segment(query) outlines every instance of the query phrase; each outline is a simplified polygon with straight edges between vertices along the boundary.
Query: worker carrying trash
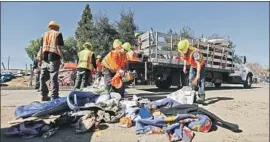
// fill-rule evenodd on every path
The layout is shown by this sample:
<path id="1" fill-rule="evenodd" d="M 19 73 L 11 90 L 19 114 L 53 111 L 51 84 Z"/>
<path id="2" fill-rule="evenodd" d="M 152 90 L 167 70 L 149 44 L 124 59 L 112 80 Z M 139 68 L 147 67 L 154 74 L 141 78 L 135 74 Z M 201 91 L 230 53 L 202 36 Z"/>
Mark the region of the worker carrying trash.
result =
<path id="1" fill-rule="evenodd" d="M 64 60 L 63 55 L 61 49 L 64 45 L 63 37 L 61 32 L 59 32 L 60 27 L 55 21 L 51 21 L 48 25 L 49 30 L 47 31 L 41 39 L 40 58 L 41 69 L 40 78 L 42 101 L 48 101 L 51 99 L 48 96 L 49 91 L 46 82 L 50 79 L 51 79 L 52 85 L 52 98 L 55 99 L 59 98 L 59 89 L 58 76 L 61 63 L 62 65 L 64 64 Z"/>
<path id="2" fill-rule="evenodd" d="M 106 86 L 106 90 L 109 92 L 110 92 L 112 88 L 114 91 L 118 93 L 123 97 L 124 97 L 125 87 L 123 83 L 122 77 L 126 76 L 125 75 L 125 70 L 127 62 L 126 56 L 126 52 L 130 51 L 132 49 L 128 48 L 124 48 L 122 47 L 122 43 L 119 39 L 115 39 L 113 43 L 113 50 L 108 53 L 102 60 L 102 73 L 104 76 L 104 78 Z"/>
<path id="3" fill-rule="evenodd" d="M 96 67 L 97 77 L 101 77 L 102 73 L 102 65 L 101 64 L 102 60 L 101 55 L 98 55 L 96 58 L 96 63 L 97 69 Z"/>
<path id="4" fill-rule="evenodd" d="M 95 53 L 91 51 L 92 49 L 92 44 L 90 42 L 86 42 L 83 46 L 84 49 L 78 53 L 78 61 L 77 72 L 75 84 L 75 89 L 82 89 L 86 87 L 88 87 L 87 86 L 89 79 L 92 70 L 97 68 L 96 63 L 96 59 L 94 54 Z"/>
<path id="5" fill-rule="evenodd" d="M 178 44 L 178 50 L 181 54 L 182 55 L 181 59 L 184 60 L 184 65 L 183 72 L 186 73 L 187 73 L 186 68 L 186 63 L 187 61 L 189 65 L 190 63 L 189 78 L 189 86 L 195 89 L 195 86 L 198 86 L 198 97 L 196 98 L 196 102 L 199 103 L 203 103 L 205 99 L 205 62 L 204 57 L 200 52 L 200 51 L 195 48 L 191 46 L 188 40 L 180 40 Z"/>

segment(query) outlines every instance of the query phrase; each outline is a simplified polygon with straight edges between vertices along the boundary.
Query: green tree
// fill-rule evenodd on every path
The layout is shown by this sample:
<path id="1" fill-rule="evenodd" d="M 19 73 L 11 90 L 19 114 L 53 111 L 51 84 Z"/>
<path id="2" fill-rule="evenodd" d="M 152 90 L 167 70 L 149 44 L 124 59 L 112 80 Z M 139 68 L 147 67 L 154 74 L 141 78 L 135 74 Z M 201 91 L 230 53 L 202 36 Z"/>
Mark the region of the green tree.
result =
<path id="1" fill-rule="evenodd" d="M 108 17 L 105 15 L 100 14 L 100 16 L 98 16 L 96 21 L 95 24 L 95 35 L 93 39 L 92 40 L 92 44 L 93 42 L 94 49 L 93 49 L 96 54 L 96 55 L 101 54 L 102 54 L 103 51 L 108 51 L 112 46 L 114 39 L 118 38 L 118 33 L 116 29 L 109 21 Z"/>
<path id="2" fill-rule="evenodd" d="M 223 35 L 223 37 L 216 33 L 214 33 L 210 36 L 208 37 L 211 39 L 223 39 L 224 37 Z"/>
<path id="3" fill-rule="evenodd" d="M 75 32 L 75 36 L 77 41 L 77 45 L 78 51 L 81 50 L 82 46 L 85 42 L 91 42 L 91 40 L 94 36 L 94 29 L 93 16 L 92 17 L 90 6 L 89 7 L 88 3 L 83 11 L 81 18 L 78 23 L 78 26 Z"/>
<path id="4" fill-rule="evenodd" d="M 135 36 L 135 31 L 139 30 L 138 29 L 138 28 L 135 24 L 134 18 L 134 14 L 131 10 L 130 8 L 128 12 L 122 11 L 120 13 L 120 17 L 121 17 L 119 22 L 117 22 L 117 26 L 120 39 L 124 42 L 129 42 L 133 45 L 134 45 L 136 41 Z"/>
<path id="5" fill-rule="evenodd" d="M 33 61 L 37 55 L 37 54 L 39 51 L 41 44 L 40 43 L 40 39 L 34 39 L 36 40 L 31 40 L 30 43 L 26 49 L 25 47 L 25 50 L 30 59 Z"/>
<path id="6" fill-rule="evenodd" d="M 63 48 L 62 49 L 63 54 L 65 62 L 66 61 L 68 61 L 75 62 L 77 58 L 77 49 L 76 44 L 77 44 L 76 40 L 72 37 L 68 37 L 64 42 L 65 44 Z"/>
<path id="7" fill-rule="evenodd" d="M 183 26 L 180 31 L 180 35 L 182 39 L 190 39 L 194 38 L 193 30 L 188 26 Z"/>
<path id="8" fill-rule="evenodd" d="M 173 34 L 172 35 L 173 39 L 172 38 L 173 50 L 178 49 L 176 48 L 180 38 L 179 34 L 177 32 L 173 32 L 171 29 L 166 33 L 169 35 Z M 165 40 L 167 43 L 171 43 L 171 38 L 169 37 L 170 38 L 165 38 Z"/>

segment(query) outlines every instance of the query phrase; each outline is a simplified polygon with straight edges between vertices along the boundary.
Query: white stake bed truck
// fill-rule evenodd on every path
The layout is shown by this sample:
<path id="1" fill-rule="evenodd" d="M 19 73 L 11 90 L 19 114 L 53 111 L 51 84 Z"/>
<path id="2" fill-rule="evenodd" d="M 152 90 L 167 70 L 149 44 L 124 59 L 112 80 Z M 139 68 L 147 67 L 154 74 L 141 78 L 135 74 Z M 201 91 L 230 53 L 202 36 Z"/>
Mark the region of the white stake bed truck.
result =
<path id="1" fill-rule="evenodd" d="M 138 48 L 142 52 L 141 56 L 142 62 L 129 62 L 129 70 L 136 72 L 136 83 L 149 84 L 155 83 L 156 86 L 161 89 L 167 89 L 172 86 L 176 86 L 179 88 L 188 84 L 188 74 L 183 74 L 183 61 L 175 58 L 180 56 L 180 54 L 177 50 L 177 44 L 180 39 L 180 37 L 173 36 L 172 34 L 166 34 L 159 32 L 155 32 L 152 30 L 144 33 L 138 38 L 141 44 Z M 204 56 L 206 61 L 206 81 L 209 82 L 214 83 L 215 87 L 220 87 L 222 83 L 231 84 L 243 84 L 244 88 L 250 88 L 252 84 L 252 78 L 253 74 L 250 69 L 246 65 L 246 56 L 241 57 L 234 54 L 234 50 L 230 47 L 229 42 L 222 39 L 214 39 L 210 40 L 204 39 L 190 39 L 190 43 L 192 43 L 193 47 L 199 49 Z"/>

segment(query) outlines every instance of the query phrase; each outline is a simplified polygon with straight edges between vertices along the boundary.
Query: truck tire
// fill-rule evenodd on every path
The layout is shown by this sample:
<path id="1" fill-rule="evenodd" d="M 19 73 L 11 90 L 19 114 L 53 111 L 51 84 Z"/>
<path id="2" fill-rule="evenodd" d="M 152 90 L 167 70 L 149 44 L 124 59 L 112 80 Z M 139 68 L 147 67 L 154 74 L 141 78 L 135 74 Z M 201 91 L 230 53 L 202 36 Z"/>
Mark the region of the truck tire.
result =
<path id="1" fill-rule="evenodd" d="M 173 77 L 169 76 L 168 75 L 167 80 L 160 81 L 156 81 L 155 86 L 156 84 L 156 88 L 157 87 L 160 89 L 169 89 L 171 87 L 172 83 L 172 78 Z"/>
<path id="2" fill-rule="evenodd" d="M 220 88 L 221 87 L 221 83 L 214 83 L 214 84 L 216 88 Z"/>
<path id="3" fill-rule="evenodd" d="M 252 75 L 250 74 L 248 74 L 246 78 L 246 80 L 244 84 L 243 83 L 244 87 L 245 88 L 251 88 L 252 82 Z"/>

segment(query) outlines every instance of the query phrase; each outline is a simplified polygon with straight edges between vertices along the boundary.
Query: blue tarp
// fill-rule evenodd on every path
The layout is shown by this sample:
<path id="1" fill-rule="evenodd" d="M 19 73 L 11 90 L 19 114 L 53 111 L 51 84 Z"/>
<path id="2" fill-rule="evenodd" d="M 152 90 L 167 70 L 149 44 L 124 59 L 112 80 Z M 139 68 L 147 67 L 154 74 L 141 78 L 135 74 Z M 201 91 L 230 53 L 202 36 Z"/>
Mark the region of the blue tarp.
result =
<path id="1" fill-rule="evenodd" d="M 71 91 L 68 97 L 62 97 L 58 99 L 53 100 L 48 102 L 42 103 L 36 101 L 31 103 L 28 105 L 21 106 L 16 108 L 15 113 L 15 117 L 18 118 L 25 118 L 33 116 L 37 117 L 46 116 L 54 114 L 62 113 L 69 110 L 74 110 L 80 108 L 84 108 L 84 105 L 87 103 L 95 103 L 98 97 L 99 99 L 100 95 L 96 95 L 91 92 L 77 91 Z"/>
<path id="2" fill-rule="evenodd" d="M 17 107 L 15 111 L 15 117 L 18 118 L 25 118 L 30 117 L 36 114 L 39 114 L 40 117 L 41 113 L 44 117 L 44 115 L 48 115 L 57 112 L 63 112 L 64 110 L 68 110 L 69 108 L 67 104 L 67 99 L 66 97 L 62 97 L 48 102 L 43 103 L 37 102 L 36 101 L 31 103 L 28 105 Z"/>

